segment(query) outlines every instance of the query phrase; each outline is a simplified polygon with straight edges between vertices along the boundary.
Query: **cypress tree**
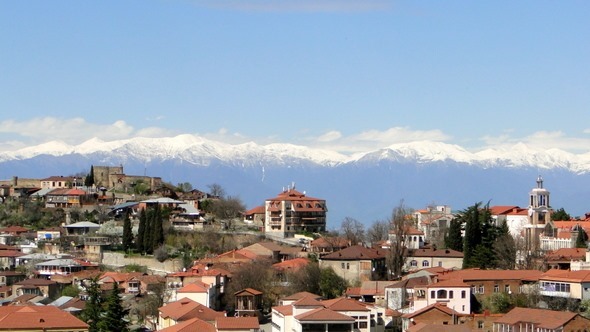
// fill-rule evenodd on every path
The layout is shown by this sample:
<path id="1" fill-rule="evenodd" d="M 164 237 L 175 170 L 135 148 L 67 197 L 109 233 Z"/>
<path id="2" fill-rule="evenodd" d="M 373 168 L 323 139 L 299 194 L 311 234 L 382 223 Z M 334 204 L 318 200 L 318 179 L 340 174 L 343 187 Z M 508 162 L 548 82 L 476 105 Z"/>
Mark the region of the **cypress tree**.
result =
<path id="1" fill-rule="evenodd" d="M 587 235 L 583 228 L 581 226 L 577 225 L 577 235 L 575 245 L 576 248 L 586 248 L 587 246 L 586 242 L 587 240 Z"/>
<path id="2" fill-rule="evenodd" d="M 154 219 L 155 213 L 154 208 L 150 208 L 147 212 L 146 223 L 144 231 L 143 243 L 144 249 L 146 254 L 152 254 L 154 249 L 154 245 L 153 247 L 154 241 L 153 242 L 154 235 L 154 230 L 153 232 L 154 224 Z"/>
<path id="3" fill-rule="evenodd" d="M 477 246 L 481 244 L 481 229 L 479 213 L 479 208 L 481 203 L 477 203 L 463 211 L 462 218 L 464 218 L 466 226 L 465 227 L 465 233 L 463 249 L 464 257 L 463 268 L 475 267 L 474 257 Z"/>
<path id="4" fill-rule="evenodd" d="M 163 223 L 162 212 L 159 206 L 157 204 L 154 213 L 153 234 L 153 248 L 154 250 L 159 247 L 164 243 L 164 238 Z"/>
<path id="5" fill-rule="evenodd" d="M 88 300 L 86 301 L 84 310 L 82 312 L 81 317 L 89 326 L 89 332 L 96 332 L 100 331 L 98 325 L 101 320 L 102 307 L 103 301 L 101 294 L 100 286 L 98 283 L 98 277 L 91 279 L 90 284 L 86 287 L 86 291 L 88 295 Z"/>
<path id="6" fill-rule="evenodd" d="M 130 221 L 129 213 L 127 213 L 124 220 L 123 227 L 123 236 L 122 241 L 124 250 L 126 251 L 130 249 L 132 245 L 133 239 L 131 220 Z"/>
<path id="7" fill-rule="evenodd" d="M 85 181 L 84 183 L 86 187 L 90 187 L 94 185 L 94 176 L 93 165 L 91 165 L 91 168 L 89 174 L 86 176 Z"/>
<path id="8" fill-rule="evenodd" d="M 124 309 L 122 305 L 121 300 L 119 296 L 119 291 L 118 284 L 114 281 L 113 286 L 111 291 L 106 299 L 105 304 L 105 313 L 98 325 L 99 331 L 102 332 L 116 331 L 125 332 L 129 332 L 128 323 L 125 318 L 129 310 Z"/>
<path id="9" fill-rule="evenodd" d="M 145 252 L 144 242 L 145 230 L 147 222 L 147 217 L 145 209 L 142 208 L 140 212 L 139 225 L 136 244 L 136 247 L 139 253 L 142 254 Z"/>
<path id="10" fill-rule="evenodd" d="M 445 238 L 445 244 L 446 248 L 455 250 L 459 251 L 463 251 L 463 239 L 461 233 L 461 221 L 455 218 L 451 220 L 447 234 Z"/>

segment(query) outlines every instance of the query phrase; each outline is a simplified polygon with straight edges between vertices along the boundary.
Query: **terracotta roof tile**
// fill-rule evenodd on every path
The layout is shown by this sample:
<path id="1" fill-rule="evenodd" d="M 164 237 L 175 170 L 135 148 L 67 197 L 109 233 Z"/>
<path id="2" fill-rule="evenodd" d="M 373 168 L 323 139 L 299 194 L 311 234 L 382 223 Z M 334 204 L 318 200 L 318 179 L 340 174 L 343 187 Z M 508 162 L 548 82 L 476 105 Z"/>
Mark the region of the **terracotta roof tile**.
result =
<path id="1" fill-rule="evenodd" d="M 322 304 L 327 308 L 334 311 L 371 311 L 357 301 L 355 300 L 341 297 L 334 299 L 321 301 Z"/>
<path id="2" fill-rule="evenodd" d="M 368 248 L 361 245 L 354 245 L 326 255 L 320 258 L 323 260 L 363 260 L 384 259 L 386 256 L 386 250 Z"/>
<path id="3" fill-rule="evenodd" d="M 213 324 L 209 323 L 197 318 L 190 319 L 157 331 L 160 332 L 192 332 L 196 331 L 203 332 L 216 332 L 217 330 Z"/>
<path id="4" fill-rule="evenodd" d="M 356 320 L 351 317 L 326 308 L 321 307 L 304 313 L 297 316 L 295 318 L 300 321 L 332 321 L 349 322 L 353 322 Z"/>
<path id="5" fill-rule="evenodd" d="M 190 299 L 185 297 L 177 301 L 169 303 L 159 308 L 160 313 L 163 318 L 169 317 L 177 321 L 182 321 L 194 318 L 198 318 L 205 321 L 214 321 L 218 317 L 226 316 L 224 312 L 218 312 Z"/>
<path id="6" fill-rule="evenodd" d="M 259 329 L 260 325 L 257 317 L 217 317 L 215 323 L 215 327 L 216 325 L 218 331 L 224 330 L 236 330 L 255 329 Z"/>
<path id="7" fill-rule="evenodd" d="M 39 330 L 44 329 L 85 329 L 89 326 L 79 319 L 69 313 L 62 310 L 54 306 L 0 306 L 0 330 L 10 330 L 33 329 Z"/>
<path id="8" fill-rule="evenodd" d="M 497 320 L 496 323 L 515 324 L 522 322 L 535 323 L 535 329 L 556 329 L 562 326 L 577 316 L 578 314 L 570 312 L 560 311 L 555 311 L 544 309 L 537 309 L 516 307 Z M 588 323 L 590 323 L 589 319 Z"/>
<path id="9" fill-rule="evenodd" d="M 463 281 L 478 280 L 524 280 L 533 281 L 538 280 L 542 273 L 541 271 L 535 270 L 492 270 L 470 269 L 464 269 L 445 273 L 439 275 L 439 280 L 456 279 L 462 279 Z"/>

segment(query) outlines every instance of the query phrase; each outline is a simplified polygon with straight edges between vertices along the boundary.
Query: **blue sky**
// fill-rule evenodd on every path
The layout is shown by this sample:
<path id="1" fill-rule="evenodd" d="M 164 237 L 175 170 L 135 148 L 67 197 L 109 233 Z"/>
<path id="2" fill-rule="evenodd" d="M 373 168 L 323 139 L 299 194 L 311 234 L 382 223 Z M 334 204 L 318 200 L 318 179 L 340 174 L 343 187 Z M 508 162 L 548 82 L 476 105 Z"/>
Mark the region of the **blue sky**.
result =
<path id="1" fill-rule="evenodd" d="M 544 148 L 557 148 L 577 153 L 590 153 L 590 1 L 407 1 L 247 0 L 55 1 L 2 1 L 0 9 L 0 151 L 12 150 L 56 139 L 75 145 L 93 137 L 110 140 L 139 136 L 158 137 L 188 133 L 231 143 L 250 141 L 261 143 L 282 142 L 332 149 L 347 154 L 415 140 L 430 140 L 456 144 L 472 150 L 521 142 Z"/>

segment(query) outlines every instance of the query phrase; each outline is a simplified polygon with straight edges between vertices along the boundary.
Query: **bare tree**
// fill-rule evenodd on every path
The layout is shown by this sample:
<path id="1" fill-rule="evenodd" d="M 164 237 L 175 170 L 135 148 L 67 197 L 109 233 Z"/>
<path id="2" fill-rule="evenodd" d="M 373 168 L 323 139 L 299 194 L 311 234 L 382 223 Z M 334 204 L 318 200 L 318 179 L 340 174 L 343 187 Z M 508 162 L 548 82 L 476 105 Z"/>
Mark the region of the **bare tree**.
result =
<path id="1" fill-rule="evenodd" d="M 388 236 L 390 224 L 388 221 L 382 220 L 378 220 L 373 223 L 368 229 L 366 238 L 368 242 L 375 243 L 389 239 Z"/>
<path id="2" fill-rule="evenodd" d="M 222 186 L 216 183 L 214 183 L 207 186 L 209 189 L 209 194 L 213 196 L 215 198 L 224 198 L 225 194 L 225 190 L 222 187 Z"/>
<path id="3" fill-rule="evenodd" d="M 398 206 L 393 209 L 390 221 L 390 248 L 387 261 L 391 277 L 396 279 L 401 277 L 407 255 L 406 240 L 409 228 L 412 226 L 412 220 L 408 218 L 409 211 L 404 204 L 403 199 Z"/>
<path id="4" fill-rule="evenodd" d="M 345 217 L 341 225 L 341 230 L 343 237 L 347 239 L 351 244 L 355 245 L 364 242 L 365 235 L 365 231 L 364 226 L 362 223 L 355 219 L 350 217 Z"/>

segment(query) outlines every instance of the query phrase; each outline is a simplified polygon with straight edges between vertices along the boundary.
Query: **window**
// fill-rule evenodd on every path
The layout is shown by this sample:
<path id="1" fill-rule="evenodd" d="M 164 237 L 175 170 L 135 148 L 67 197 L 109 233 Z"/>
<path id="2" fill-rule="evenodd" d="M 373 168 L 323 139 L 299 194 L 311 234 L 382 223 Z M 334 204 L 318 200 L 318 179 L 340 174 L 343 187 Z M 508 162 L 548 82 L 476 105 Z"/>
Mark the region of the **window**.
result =
<path id="1" fill-rule="evenodd" d="M 443 263 L 444 262 L 440 261 L 438 263 L 438 267 L 442 267 Z"/>
<path id="2" fill-rule="evenodd" d="M 350 267 L 349 263 L 346 263 L 346 269 L 348 270 Z"/>
<path id="3" fill-rule="evenodd" d="M 478 290 L 480 294 L 483 294 L 485 289 L 484 290 L 484 286 L 483 285 L 479 285 L 479 290 Z"/>
<path id="4" fill-rule="evenodd" d="M 453 299 L 454 295 L 454 291 L 450 290 L 452 291 L 449 291 L 448 295 L 449 294 L 448 298 L 449 296 L 449 299 Z"/>
<path id="5" fill-rule="evenodd" d="M 461 292 L 461 298 L 464 299 L 466 298 L 466 292 L 467 291 L 463 290 Z"/>
<path id="6" fill-rule="evenodd" d="M 504 291 L 507 293 L 511 293 L 510 286 L 511 285 L 506 284 L 504 287 Z"/>
<path id="7" fill-rule="evenodd" d="M 426 260 L 425 259 L 422 263 L 423 268 L 424 267 L 428 267 L 429 266 L 429 262 Z"/>
<path id="8" fill-rule="evenodd" d="M 447 297 L 447 291 L 445 290 L 438 290 L 436 296 L 437 294 L 437 298 L 442 299 L 446 299 Z"/>
<path id="9" fill-rule="evenodd" d="M 477 326 L 478 329 L 483 329 L 484 327 L 484 321 L 478 321 Z"/>
<path id="10" fill-rule="evenodd" d="M 476 286 L 474 285 L 472 286 L 471 287 L 471 292 L 472 294 L 476 294 L 477 292 Z"/>
<path id="11" fill-rule="evenodd" d="M 436 293 L 433 289 L 431 292 L 431 298 L 434 299 L 436 298 Z"/>
<path id="12" fill-rule="evenodd" d="M 345 263 L 341 263 L 341 268 L 344 269 L 345 269 Z"/>
<path id="13" fill-rule="evenodd" d="M 494 293 L 498 293 L 499 291 L 499 284 L 495 284 L 494 287 Z"/>
<path id="14" fill-rule="evenodd" d="M 412 260 L 410 263 L 410 266 L 415 267 L 417 267 L 417 261 L 416 260 Z"/>

